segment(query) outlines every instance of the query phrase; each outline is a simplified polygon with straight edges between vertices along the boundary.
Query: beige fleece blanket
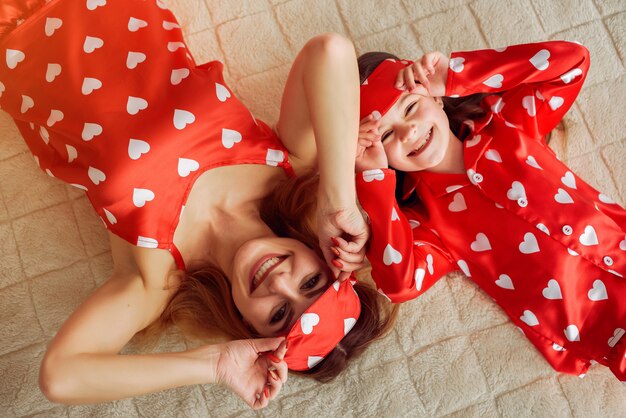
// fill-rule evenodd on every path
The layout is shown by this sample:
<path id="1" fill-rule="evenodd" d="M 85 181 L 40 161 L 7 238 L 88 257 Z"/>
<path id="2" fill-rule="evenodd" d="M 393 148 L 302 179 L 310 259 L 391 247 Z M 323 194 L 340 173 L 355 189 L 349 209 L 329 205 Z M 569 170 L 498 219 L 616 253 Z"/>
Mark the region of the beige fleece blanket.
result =
<path id="1" fill-rule="evenodd" d="M 424 297 L 402 305 L 400 322 L 388 337 L 375 344 L 332 383 L 324 385 L 292 376 L 277 400 L 258 414 L 225 389 L 209 386 L 193 386 L 96 406 L 60 406 L 49 403 L 37 389 L 38 366 L 47 344 L 65 319 L 92 290 L 106 279 L 111 269 L 110 251 L 102 226 L 83 193 L 39 172 L 11 120 L 0 111 L 0 416 L 92 417 L 251 416 L 285 417 L 366 416 L 536 416 L 557 417 L 626 416 L 626 388 L 603 367 L 593 366 L 585 378 L 556 374 L 489 298 L 460 274 L 439 281 Z M 218 58 L 225 62 L 227 82 L 257 116 L 271 123 L 277 119 L 282 87 L 294 56 L 310 36 L 331 30 L 353 38 L 358 52 L 385 50 L 413 58 L 433 49 L 447 52 L 550 39 L 577 40 L 591 50 L 592 68 L 579 99 L 565 119 L 568 140 L 555 139 L 553 145 L 559 156 L 579 175 L 623 205 L 626 201 L 626 111 L 626 1 L 614 0 L 168 0 L 185 31 L 188 44 L 198 63 Z M 159 350 L 180 350 L 187 346 L 174 334 L 161 344 Z"/>

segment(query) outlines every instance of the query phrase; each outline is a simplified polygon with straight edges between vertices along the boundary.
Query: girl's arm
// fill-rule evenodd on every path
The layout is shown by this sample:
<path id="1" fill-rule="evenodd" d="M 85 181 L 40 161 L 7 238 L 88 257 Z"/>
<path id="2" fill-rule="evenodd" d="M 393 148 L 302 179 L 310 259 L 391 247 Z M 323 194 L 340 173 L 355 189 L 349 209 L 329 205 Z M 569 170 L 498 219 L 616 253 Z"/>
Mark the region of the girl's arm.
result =
<path id="1" fill-rule="evenodd" d="M 510 46 L 502 49 L 490 49 L 452 53 L 450 57 L 446 87 L 446 96 L 464 96 L 476 93 L 501 93 L 501 98 L 490 101 L 492 111 L 499 113 L 505 121 L 535 137 L 543 137 L 556 126 L 575 100 L 584 82 L 589 66 L 589 52 L 585 47 L 576 43 L 561 41 L 549 41 L 545 42 Z"/>
<path id="2" fill-rule="evenodd" d="M 332 237 L 350 236 L 352 241 L 351 252 L 360 252 L 367 239 L 367 227 L 357 207 L 354 180 L 354 165 L 358 134 L 359 80 L 354 47 L 350 41 L 336 34 L 326 34 L 315 37 L 306 44 L 295 60 L 286 83 L 277 128 L 282 141 L 288 150 L 295 169 L 301 173 L 319 168 L 320 184 L 318 194 L 318 221 L 320 245 L 328 262 L 335 259 L 330 250 Z M 343 271 L 351 271 L 360 265 L 345 265 Z M 337 274 L 338 268 L 329 263 Z"/>
<path id="3" fill-rule="evenodd" d="M 273 364 L 283 376 L 280 381 L 272 380 L 273 385 L 270 393 L 263 394 L 268 375 L 267 369 L 270 365 L 266 359 L 258 355 L 259 351 L 274 351 L 281 343 L 282 339 L 236 341 L 221 345 L 205 346 L 182 352 L 139 355 L 119 355 L 122 349 L 135 333 L 148 325 L 160 315 L 174 290 L 145 281 L 138 275 L 115 274 L 83 303 L 69 318 L 58 332 L 47 350 L 40 371 L 40 388 L 51 401 L 74 404 L 102 402 L 125 398 L 185 385 L 204 383 L 224 383 L 237 393 L 252 407 L 262 407 L 279 391 L 286 374 L 286 364 Z M 243 370 L 229 367 L 223 370 L 223 364 L 234 364 L 247 367 Z M 260 400 L 255 397 L 256 393 L 262 393 Z M 232 362 L 234 356 L 238 362 Z"/>
<path id="4" fill-rule="evenodd" d="M 368 213 L 371 229 L 371 238 L 367 252 L 367 256 L 372 266 L 372 276 L 380 291 L 395 303 L 403 302 L 417 297 L 430 288 L 440 277 L 456 269 L 449 256 L 434 233 L 420 224 L 418 220 L 419 214 L 409 209 L 405 209 L 406 215 L 398 206 L 394 198 L 395 182 L 395 171 L 388 169 L 375 169 L 358 173 L 356 183 L 358 196 L 363 209 Z"/>

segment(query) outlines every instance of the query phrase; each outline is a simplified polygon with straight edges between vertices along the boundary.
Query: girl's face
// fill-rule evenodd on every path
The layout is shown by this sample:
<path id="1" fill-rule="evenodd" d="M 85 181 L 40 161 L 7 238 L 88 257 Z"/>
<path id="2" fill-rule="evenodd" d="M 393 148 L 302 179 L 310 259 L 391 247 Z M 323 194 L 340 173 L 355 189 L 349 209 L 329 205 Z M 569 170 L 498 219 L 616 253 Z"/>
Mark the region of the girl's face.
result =
<path id="1" fill-rule="evenodd" d="M 291 238 L 263 237 L 247 241 L 238 249 L 233 260 L 234 274 L 231 283 L 233 300 L 246 323 L 263 336 L 273 336 L 286 334 L 295 322 L 312 303 L 319 298 L 334 280 L 331 272 L 324 261 L 320 259 L 314 251 L 299 241 Z"/>
<path id="2" fill-rule="evenodd" d="M 401 171 L 408 172 L 420 171 L 435 167 L 442 162 L 447 151 L 450 139 L 450 132 L 448 119 L 443 109 L 443 103 L 440 98 L 434 98 L 428 95 L 424 87 L 418 84 L 416 93 L 403 93 L 397 101 L 381 119 L 379 130 L 384 148 L 388 159 L 389 165 Z"/>

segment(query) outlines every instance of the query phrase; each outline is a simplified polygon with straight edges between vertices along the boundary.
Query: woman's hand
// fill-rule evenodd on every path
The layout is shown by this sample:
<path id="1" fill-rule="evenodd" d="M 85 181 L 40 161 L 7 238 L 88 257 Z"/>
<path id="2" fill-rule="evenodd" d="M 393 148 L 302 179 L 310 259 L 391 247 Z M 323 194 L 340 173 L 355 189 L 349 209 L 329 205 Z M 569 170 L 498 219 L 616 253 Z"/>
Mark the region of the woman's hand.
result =
<path id="1" fill-rule="evenodd" d="M 398 73 L 396 84 L 396 88 L 406 88 L 410 93 L 415 93 L 417 86 L 416 82 L 422 84 L 430 96 L 435 97 L 441 97 L 445 96 L 447 78 L 449 62 L 449 58 L 440 52 L 435 51 L 425 54 L 411 65 L 404 68 Z"/>
<path id="2" fill-rule="evenodd" d="M 287 350 L 285 337 L 269 338 L 233 341 L 215 346 L 219 351 L 219 357 L 216 368 L 216 383 L 223 385 L 231 390 L 243 399 L 252 409 L 260 409 L 268 405 L 270 399 L 274 399 L 287 379 L 288 371 L 287 365 L 283 360 Z"/>
<path id="3" fill-rule="evenodd" d="M 328 264 L 336 278 L 341 281 L 347 279 L 352 271 L 363 268 L 365 256 L 365 245 L 369 237 L 369 229 L 361 213 L 355 203 L 351 208 L 334 209 L 323 202 L 327 201 L 321 197 L 318 201 L 318 218 L 317 222 L 320 247 Z M 333 249 L 338 246 L 343 241 L 345 250 L 343 255 Z"/>

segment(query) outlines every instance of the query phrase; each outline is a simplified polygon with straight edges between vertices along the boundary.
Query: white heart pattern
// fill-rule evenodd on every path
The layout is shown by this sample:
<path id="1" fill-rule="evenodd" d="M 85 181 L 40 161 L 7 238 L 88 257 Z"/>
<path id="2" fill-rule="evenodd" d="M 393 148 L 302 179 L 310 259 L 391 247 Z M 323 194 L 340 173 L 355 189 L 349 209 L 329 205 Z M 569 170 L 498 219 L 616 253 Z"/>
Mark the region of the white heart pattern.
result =
<path id="1" fill-rule="evenodd" d="M 155 193 L 148 189 L 138 188 L 133 188 L 133 202 L 136 207 L 143 207 L 147 202 L 152 201 L 155 197 Z"/>
<path id="2" fill-rule="evenodd" d="M 626 332 L 624 329 L 620 328 L 616 328 L 612 337 L 608 340 L 608 344 L 610 347 L 614 347 L 617 343 L 624 335 Z"/>
<path id="3" fill-rule="evenodd" d="M 63 120 L 64 116 L 63 112 L 59 110 L 52 109 L 50 113 L 50 115 L 47 121 L 47 125 L 48 127 L 52 127 L 55 123 L 60 121 Z"/>
<path id="4" fill-rule="evenodd" d="M 580 336 L 579 331 L 576 325 L 570 324 L 564 331 L 565 335 L 568 340 L 572 342 L 576 341 L 580 341 Z"/>
<path id="5" fill-rule="evenodd" d="M 96 37 L 86 36 L 83 46 L 83 49 L 85 53 L 92 53 L 97 49 L 101 48 L 104 44 L 104 41 L 101 39 Z"/>
<path id="6" fill-rule="evenodd" d="M 5 91 L 5 87 L 3 83 L 1 81 L 0 83 L 0 96 L 1 98 L 4 91 Z"/>
<path id="7" fill-rule="evenodd" d="M 454 185 L 450 186 L 447 186 L 445 190 L 446 190 L 447 193 L 450 193 L 457 190 L 462 188 L 462 186 L 460 185 Z"/>
<path id="8" fill-rule="evenodd" d="M 548 60 L 550 56 L 550 51 L 543 49 L 538 52 L 529 60 L 534 67 L 538 70 L 543 71 L 549 67 L 549 62 Z"/>
<path id="9" fill-rule="evenodd" d="M 463 71 L 464 67 L 465 58 L 461 57 L 457 57 L 449 60 L 449 68 L 456 73 L 459 73 Z"/>
<path id="10" fill-rule="evenodd" d="M 519 249 L 521 253 L 526 254 L 531 254 L 540 251 L 538 243 L 536 237 L 531 233 L 529 232 L 524 235 L 524 241 L 519 244 Z"/>
<path id="11" fill-rule="evenodd" d="M 140 29 L 148 26 L 148 24 L 146 21 L 132 17 L 131 16 L 128 22 L 128 30 L 132 32 L 136 32 Z"/>
<path id="12" fill-rule="evenodd" d="M 387 244 L 387 245 L 384 250 L 383 259 L 384 264 L 388 266 L 392 264 L 398 264 L 402 261 L 402 257 L 401 253 L 394 249 L 391 245 L 392 244 Z"/>
<path id="13" fill-rule="evenodd" d="M 45 77 L 47 82 L 53 82 L 56 77 L 61 74 L 62 68 L 60 64 L 56 63 L 50 63 L 47 65 L 47 69 Z"/>
<path id="14" fill-rule="evenodd" d="M 137 242 L 137 246 L 147 248 L 158 248 L 158 241 L 155 239 L 147 237 L 139 236 L 138 237 Z"/>
<path id="15" fill-rule="evenodd" d="M 130 51 L 127 56 L 126 65 L 128 69 L 134 69 L 138 66 L 137 65 L 145 61 L 147 57 L 144 53 Z"/>
<path id="16" fill-rule="evenodd" d="M 496 88 L 501 88 L 502 86 L 502 82 L 505 78 L 500 74 L 495 74 L 487 79 L 487 80 L 483 81 L 483 84 L 489 87 Z"/>
<path id="17" fill-rule="evenodd" d="M 504 289 L 514 290 L 514 286 L 512 282 L 512 279 L 506 274 L 500 274 L 498 280 L 495 281 L 495 284 Z"/>
<path id="18" fill-rule="evenodd" d="M 591 225 L 587 225 L 584 230 L 584 232 L 579 238 L 580 243 L 583 245 L 588 246 L 592 246 L 597 245 L 599 244 L 597 236 L 595 229 Z"/>
<path id="19" fill-rule="evenodd" d="M 394 221 L 400 220 L 399 216 L 395 208 L 396 207 L 392 207 L 391 221 L 393 222 Z"/>
<path id="20" fill-rule="evenodd" d="M 367 170 L 362 172 L 363 180 L 366 182 L 371 182 L 375 180 L 377 181 L 381 181 L 385 178 L 384 172 L 380 169 L 374 169 L 370 170 Z"/>
<path id="21" fill-rule="evenodd" d="M 309 312 L 310 313 L 305 313 L 300 317 L 301 328 L 304 334 L 308 335 L 312 333 L 314 327 L 319 324 L 320 319 L 318 314 Z"/>
<path id="22" fill-rule="evenodd" d="M 552 110 L 556 110 L 561 107 L 564 103 L 564 99 L 561 97 L 557 96 L 553 96 L 549 101 L 549 105 Z"/>
<path id="23" fill-rule="evenodd" d="M 465 275 L 469 277 L 471 277 L 471 274 L 469 268 L 467 264 L 464 260 L 459 260 L 458 259 L 457 264 Z"/>
<path id="24" fill-rule="evenodd" d="M 96 185 L 106 180 L 106 176 L 105 173 L 98 169 L 90 166 L 88 170 L 88 175 L 92 182 Z"/>
<path id="25" fill-rule="evenodd" d="M 524 96 L 522 100 L 522 106 L 527 112 L 530 117 L 535 117 L 536 115 L 536 111 L 535 100 L 534 96 Z"/>
<path id="26" fill-rule="evenodd" d="M 416 284 L 416 290 L 421 290 L 423 284 L 423 280 L 425 276 L 425 270 L 422 268 L 417 268 L 415 271 L 414 275 L 414 279 Z"/>
<path id="27" fill-rule="evenodd" d="M 550 235 L 550 233 L 548 229 L 544 224 L 540 223 L 536 225 L 537 228 L 543 232 L 548 235 Z"/>
<path id="28" fill-rule="evenodd" d="M 225 148 L 229 149 L 233 147 L 237 143 L 239 143 L 242 139 L 242 134 L 235 130 L 228 129 L 222 128 L 222 143 Z"/>
<path id="29" fill-rule="evenodd" d="M 415 220 L 409 220 L 409 224 L 412 230 L 420 226 L 422 224 L 419 221 Z M 624 242 L 626 246 L 626 239 Z"/>
<path id="30" fill-rule="evenodd" d="M 459 212 L 463 211 L 467 209 L 467 206 L 463 195 L 459 192 L 454 195 L 453 200 L 448 206 L 448 209 L 452 212 Z"/>
<path id="31" fill-rule="evenodd" d="M 521 320 L 529 326 L 535 326 L 539 324 L 539 322 L 536 316 L 532 311 L 528 310 L 524 310 L 523 314 L 520 318 Z"/>
<path id="32" fill-rule="evenodd" d="M 568 171 L 567 171 L 561 179 L 562 183 L 568 187 L 574 189 L 578 188 L 577 187 L 575 178 L 572 172 Z"/>
<path id="33" fill-rule="evenodd" d="M 172 85 L 176 85 L 180 84 L 183 80 L 189 76 L 190 72 L 190 70 L 186 68 L 179 68 L 181 69 L 176 69 L 172 70 L 171 74 L 170 81 Z"/>
<path id="34" fill-rule="evenodd" d="M 6 51 L 6 62 L 9 69 L 15 69 L 17 65 L 25 59 L 25 55 L 22 51 L 18 50 L 8 49 Z"/>
<path id="35" fill-rule="evenodd" d="M 557 343 L 553 343 L 552 346 L 553 350 L 558 351 L 566 351 L 566 349 L 558 344 Z"/>
<path id="36" fill-rule="evenodd" d="M 111 212 L 106 209 L 103 209 L 106 217 L 110 224 L 115 224 L 117 223 L 117 219 L 116 218 Z"/>
<path id="37" fill-rule="evenodd" d="M 83 95 L 87 95 L 91 94 L 94 90 L 100 89 L 102 86 L 102 82 L 99 80 L 95 78 L 85 77 L 82 86 L 81 91 Z"/>
<path id="38" fill-rule="evenodd" d="M 558 192 L 554 197 L 555 201 L 562 204 L 570 204 L 574 203 L 574 202 L 571 196 L 564 189 L 560 188 L 558 188 Z"/>
<path id="39" fill-rule="evenodd" d="M 106 5 L 106 0 L 87 0 L 86 6 L 88 7 L 86 8 L 92 11 L 96 9 L 97 7 Z"/>
<path id="40" fill-rule="evenodd" d="M 491 109 L 493 113 L 499 113 L 502 109 L 504 107 L 505 103 L 501 97 L 500 97 L 494 105 L 492 105 Z"/>
<path id="41" fill-rule="evenodd" d="M 481 232 L 476 235 L 476 241 L 472 242 L 470 246 L 471 249 L 476 252 L 479 252 L 491 250 L 492 248 L 489 241 L 487 236 L 483 233 Z"/>
<path id="42" fill-rule="evenodd" d="M 103 131 L 102 127 L 98 124 L 92 123 L 85 123 L 84 126 L 81 136 L 84 141 L 90 141 L 96 136 L 100 135 Z"/>
<path id="43" fill-rule="evenodd" d="M 180 48 L 185 48 L 185 44 L 182 42 L 168 42 L 168 46 L 167 47 L 170 52 L 174 52 Z"/>
<path id="44" fill-rule="evenodd" d="M 53 35 L 55 31 L 61 27 L 63 23 L 61 19 L 53 17 L 48 17 L 46 18 L 45 29 L 45 34 L 49 37 Z"/>
<path id="45" fill-rule="evenodd" d="M 542 294 L 544 298 L 552 300 L 562 299 L 562 294 L 559 283 L 554 279 L 550 279 L 547 287 L 543 289 Z"/>
<path id="46" fill-rule="evenodd" d="M 47 130 L 42 126 L 40 128 L 40 135 L 43 141 L 47 144 L 49 143 L 49 134 Z M 39 163 L 38 164 L 39 166 Z"/>
<path id="47" fill-rule="evenodd" d="M 148 107 L 148 103 L 145 99 L 138 97 L 129 96 L 127 103 L 127 112 L 131 115 L 136 115 L 139 111 L 144 110 Z"/>
<path id="48" fill-rule="evenodd" d="M 511 200 L 517 200 L 521 198 L 527 199 L 526 198 L 526 196 L 525 189 L 522 183 L 518 181 L 514 181 L 513 183 L 512 181 L 512 187 L 507 192 L 507 198 Z"/>
<path id="49" fill-rule="evenodd" d="M 309 369 L 313 368 L 316 365 L 324 359 L 324 357 L 316 356 L 308 356 L 307 363 Z"/>
<path id="50" fill-rule="evenodd" d="M 601 192 L 598 196 L 598 198 L 602 203 L 609 204 L 615 204 L 615 201 L 610 197 L 602 193 Z"/>
<path id="51" fill-rule="evenodd" d="M 485 157 L 489 160 L 496 162 L 501 163 L 502 161 L 501 157 L 498 151 L 493 149 L 490 149 L 485 152 Z"/>
<path id="52" fill-rule="evenodd" d="M 131 138 L 129 142 L 128 153 L 129 157 L 133 160 L 137 160 L 144 154 L 148 153 L 150 150 L 150 146 L 148 142 L 142 140 L 136 139 Z"/>
<path id="53" fill-rule="evenodd" d="M 181 28 L 179 27 L 181 26 L 174 22 L 164 21 L 163 21 L 162 26 L 165 30 L 170 30 L 178 28 Z"/>
<path id="54" fill-rule="evenodd" d="M 434 273 L 434 259 L 432 255 L 431 254 L 427 254 L 426 258 L 427 264 L 427 269 L 430 275 L 433 275 Z"/>
<path id="55" fill-rule="evenodd" d="M 173 119 L 173 123 L 176 129 L 181 130 L 186 128 L 186 126 L 195 122 L 195 115 L 190 112 L 185 110 L 175 109 Z"/>
<path id="56" fill-rule="evenodd" d="M 543 169 L 537 162 L 535 158 L 531 155 L 529 155 L 526 160 L 525 162 L 529 165 L 540 170 L 544 170 Z"/>
<path id="57" fill-rule="evenodd" d="M 620 250 L 625 251 L 626 251 L 626 237 L 625 235 L 625 239 L 620 242 L 619 246 Z"/>
<path id="58" fill-rule="evenodd" d="M 76 148 L 70 145 L 66 144 L 66 148 L 68 155 L 68 163 L 70 163 L 74 161 L 77 158 L 78 154 Z"/>
<path id="59" fill-rule="evenodd" d="M 269 149 L 267 150 L 266 159 L 266 165 L 273 166 L 277 166 L 284 161 L 285 156 L 283 151 L 279 150 Z"/>
<path id="60" fill-rule="evenodd" d="M 481 135 L 476 135 L 469 139 L 464 141 L 466 148 L 472 147 L 478 144 L 481 140 Z"/>
<path id="61" fill-rule="evenodd" d="M 345 319 L 344 320 L 344 336 L 348 334 L 351 329 L 353 328 L 356 323 L 357 320 L 354 318 L 347 318 Z"/>
<path id="62" fill-rule="evenodd" d="M 183 177 L 187 177 L 190 173 L 199 169 L 199 163 L 193 159 L 179 158 L 178 163 L 178 172 L 179 176 Z"/>
<path id="63" fill-rule="evenodd" d="M 34 102 L 32 98 L 28 96 L 24 95 L 22 95 L 22 102 L 20 110 L 22 114 L 26 112 L 33 107 L 34 107 Z"/>
<path id="64" fill-rule="evenodd" d="M 231 97 L 231 94 L 229 90 L 223 85 L 219 83 L 215 83 L 216 89 L 216 95 L 218 99 L 220 102 L 224 102 L 229 98 Z"/>
<path id="65" fill-rule="evenodd" d="M 583 74 L 582 70 L 578 68 L 576 68 L 567 72 L 560 77 L 562 81 L 566 84 L 569 84 L 574 78 Z"/>
<path id="66" fill-rule="evenodd" d="M 592 288 L 588 292 L 588 298 L 592 301 L 599 301 L 608 299 L 608 296 L 606 288 L 604 284 L 601 280 L 594 280 Z"/>

